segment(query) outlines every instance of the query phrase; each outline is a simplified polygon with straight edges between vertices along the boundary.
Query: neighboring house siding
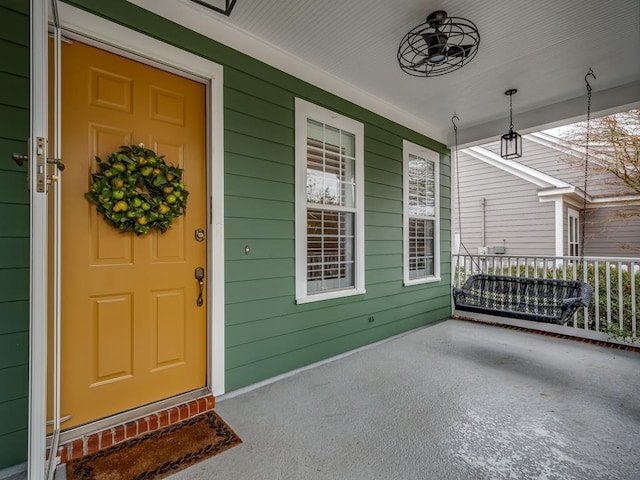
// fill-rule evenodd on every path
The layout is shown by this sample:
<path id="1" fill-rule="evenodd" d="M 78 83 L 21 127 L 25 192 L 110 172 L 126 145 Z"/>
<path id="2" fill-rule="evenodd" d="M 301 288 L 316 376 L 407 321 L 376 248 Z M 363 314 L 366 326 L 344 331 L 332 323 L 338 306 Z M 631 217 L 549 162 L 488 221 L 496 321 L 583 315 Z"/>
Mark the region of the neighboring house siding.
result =
<path id="1" fill-rule="evenodd" d="M 561 139 L 557 149 L 531 139 L 527 136 L 523 136 L 523 156 L 515 161 L 570 184 L 583 191 L 585 184 L 585 175 L 583 158 L 576 154 L 570 154 L 568 149 L 563 149 Z M 590 196 L 615 196 L 619 194 L 631 194 L 635 193 L 610 173 L 596 167 L 592 162 L 597 161 L 595 154 L 592 150 L 590 166 L 587 172 L 587 191 Z M 492 142 L 482 147 L 500 155 L 500 142 Z"/>
<path id="2" fill-rule="evenodd" d="M 585 256 L 601 256 L 640 257 L 640 215 L 622 217 L 618 208 L 600 208 L 588 214 L 585 244 Z"/>
<path id="3" fill-rule="evenodd" d="M 28 306 L 29 286 L 29 197 L 26 185 L 26 166 L 20 167 L 10 159 L 13 152 L 26 153 L 29 128 L 29 2 L 24 0 L 0 0 L 0 50 L 2 54 L 0 70 L 0 216 L 2 223 L 0 230 L 0 469 L 25 461 L 27 457 L 29 320 Z"/>
<path id="4" fill-rule="evenodd" d="M 451 189 L 449 159 L 445 146 L 302 81 L 123 1 L 99 2 L 80 0 L 71 3 L 179 46 L 224 65 L 225 189 L 226 363 L 226 390 L 230 391 L 446 317 L 450 314 L 450 201 Z M 365 295 L 299 305 L 295 303 L 294 194 L 294 100 L 297 96 L 365 123 Z M 404 288 L 402 262 L 402 142 L 403 138 L 441 153 L 441 236 L 442 282 Z"/>
<path id="5" fill-rule="evenodd" d="M 506 245 L 506 255 L 530 254 L 551 255 L 555 254 L 554 219 L 554 202 L 541 203 L 538 199 L 536 187 L 529 182 L 489 165 L 470 155 L 459 152 L 459 183 L 462 241 L 471 254 L 476 254 L 481 243 L 482 216 L 481 198 L 485 199 L 485 246 L 489 247 L 489 253 L 493 253 L 493 247 Z M 460 253 L 466 253 L 462 247 Z M 459 224 L 456 220 L 456 231 Z M 454 201 L 456 212 L 458 207 Z"/>
<path id="6" fill-rule="evenodd" d="M 562 236 L 563 255 L 569 255 L 568 242 L 568 208 L 578 212 L 580 220 L 579 230 L 586 229 L 585 256 L 634 256 L 640 249 L 640 224 L 636 217 L 629 217 L 629 213 L 638 211 L 637 207 L 628 206 L 587 208 L 588 212 L 586 223 L 582 214 L 583 207 L 581 198 L 568 194 L 563 201 Z M 474 217 L 480 209 L 479 200 L 472 200 L 472 205 L 464 201 L 465 195 L 487 196 L 482 183 L 488 176 L 494 188 L 488 191 L 500 190 L 506 192 L 512 187 L 514 180 L 524 187 L 520 192 L 515 192 L 508 201 L 510 206 L 520 205 L 529 199 L 531 212 L 536 211 L 537 218 L 530 228 L 537 241 L 530 246 L 529 254 L 555 255 L 553 235 L 554 231 L 554 202 L 538 203 L 537 188 L 531 183 L 521 180 L 487 164 L 482 164 L 481 171 L 461 172 L 461 178 L 470 177 L 470 183 L 461 195 L 463 199 L 463 216 L 471 217 L 463 226 L 463 235 L 469 244 L 469 233 L 476 234 L 478 219 Z M 556 141 L 550 142 L 544 136 L 540 139 L 524 136 L 523 141 L 523 156 L 514 161 L 574 186 L 579 193 L 584 189 L 584 166 L 579 157 L 570 155 L 569 150 Z M 610 173 L 599 171 L 593 165 L 588 172 L 587 190 L 590 196 L 602 197 L 618 195 L 623 187 Z M 500 155 L 500 142 L 492 142 L 481 147 Z M 509 228 L 499 226 L 507 239 Z M 627 188 L 622 192 L 628 195 L 636 193 Z M 492 246 L 490 234 L 488 230 L 487 246 Z M 477 232 L 477 238 L 470 237 L 474 241 L 480 238 Z M 475 253 L 476 243 L 471 244 Z M 583 241 L 581 232 L 578 240 Z M 479 195 L 475 191 L 484 191 Z"/>
<path id="7" fill-rule="evenodd" d="M 530 140 L 525 136 L 523 139 L 523 157 L 513 160 L 517 162 L 571 184 L 582 185 L 584 173 L 581 165 L 577 168 L 568 168 L 567 161 L 562 153 Z M 500 142 L 492 142 L 481 147 L 500 155 Z M 575 157 L 574 161 L 578 161 Z"/>

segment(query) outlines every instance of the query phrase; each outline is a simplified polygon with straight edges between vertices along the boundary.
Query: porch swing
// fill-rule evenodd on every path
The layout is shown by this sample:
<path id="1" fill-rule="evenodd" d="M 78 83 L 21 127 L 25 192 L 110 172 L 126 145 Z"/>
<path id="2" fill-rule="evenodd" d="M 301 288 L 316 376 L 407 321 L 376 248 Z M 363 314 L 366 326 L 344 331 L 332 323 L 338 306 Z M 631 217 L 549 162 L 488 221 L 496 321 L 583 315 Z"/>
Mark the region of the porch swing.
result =
<path id="1" fill-rule="evenodd" d="M 568 321 L 580 306 L 586 307 L 590 305 L 593 290 L 591 286 L 583 281 L 546 278 L 537 278 L 496 275 L 485 273 L 470 275 L 462 287 L 453 287 L 453 297 L 456 310 L 562 325 Z M 585 77 L 587 88 L 587 125 L 583 203 L 583 213 L 586 209 L 591 102 L 591 87 L 586 77 L 592 76 L 595 80 L 594 72 L 590 68 Z M 458 149 L 457 126 L 453 119 L 459 119 L 455 113 L 452 118 L 455 140 L 455 164 L 456 180 L 458 180 Z M 458 231 L 460 235 L 460 244 L 463 248 L 460 220 L 460 197 L 458 188 L 457 193 L 458 215 Z M 582 228 L 580 264 L 584 262 L 584 228 Z"/>

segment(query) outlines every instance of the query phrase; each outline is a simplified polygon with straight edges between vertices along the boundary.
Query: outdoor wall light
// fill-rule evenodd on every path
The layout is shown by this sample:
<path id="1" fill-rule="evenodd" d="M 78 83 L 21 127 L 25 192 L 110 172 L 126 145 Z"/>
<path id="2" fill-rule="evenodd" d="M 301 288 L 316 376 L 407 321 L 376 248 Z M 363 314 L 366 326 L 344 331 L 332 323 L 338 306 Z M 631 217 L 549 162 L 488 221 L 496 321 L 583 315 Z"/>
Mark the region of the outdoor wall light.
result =
<path id="1" fill-rule="evenodd" d="M 480 39 L 477 27 L 473 22 L 459 17 L 449 17 L 445 11 L 439 10 L 428 15 L 425 22 L 408 32 L 401 41 L 397 56 L 400 67 L 403 71 L 411 75 L 429 77 L 441 75 L 457 70 L 472 60 L 477 53 Z"/>
<path id="2" fill-rule="evenodd" d="M 508 159 L 518 158 L 522 156 L 522 136 L 513 130 L 512 111 L 512 96 L 517 93 L 517 89 L 509 89 L 504 93 L 510 97 L 510 121 L 509 132 L 501 136 L 501 158 Z"/>
<path id="3" fill-rule="evenodd" d="M 236 0 L 191 0 L 194 2 L 211 9 L 215 11 L 223 14 L 229 16 L 236 3 Z"/>

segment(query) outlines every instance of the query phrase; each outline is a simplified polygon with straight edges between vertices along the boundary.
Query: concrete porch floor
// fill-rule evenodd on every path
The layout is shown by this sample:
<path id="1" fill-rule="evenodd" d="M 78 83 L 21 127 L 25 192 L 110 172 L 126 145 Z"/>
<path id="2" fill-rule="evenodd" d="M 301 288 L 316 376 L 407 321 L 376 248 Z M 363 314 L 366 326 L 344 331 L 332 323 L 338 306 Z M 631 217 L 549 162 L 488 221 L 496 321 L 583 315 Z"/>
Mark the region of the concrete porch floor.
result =
<path id="1" fill-rule="evenodd" d="M 267 480 L 276 479 L 386 479 L 640 479 L 640 354 L 464 321 L 450 319 L 234 397 L 219 400 L 217 410 L 245 443 L 170 477 L 174 480 L 199 479 Z"/>

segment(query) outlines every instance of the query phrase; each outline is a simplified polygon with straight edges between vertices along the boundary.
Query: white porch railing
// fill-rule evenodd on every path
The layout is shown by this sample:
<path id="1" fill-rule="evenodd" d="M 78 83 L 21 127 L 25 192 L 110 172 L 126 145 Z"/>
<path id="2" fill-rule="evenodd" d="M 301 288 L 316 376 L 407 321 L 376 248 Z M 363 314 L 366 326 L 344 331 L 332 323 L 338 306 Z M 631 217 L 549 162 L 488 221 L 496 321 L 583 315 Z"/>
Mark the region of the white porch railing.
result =
<path id="1" fill-rule="evenodd" d="M 585 257 L 581 263 L 580 257 L 551 257 L 531 255 L 472 255 L 456 254 L 452 258 L 453 274 L 453 286 L 461 286 L 470 275 L 480 273 L 537 278 L 577 279 L 589 283 L 594 290 L 591 306 L 587 308 L 580 308 L 565 327 L 604 334 L 611 340 L 631 342 L 638 338 L 638 325 L 640 318 L 640 258 L 623 258 Z M 465 311 L 464 316 L 475 315 Z M 594 335 L 585 335 L 592 339 Z"/>

